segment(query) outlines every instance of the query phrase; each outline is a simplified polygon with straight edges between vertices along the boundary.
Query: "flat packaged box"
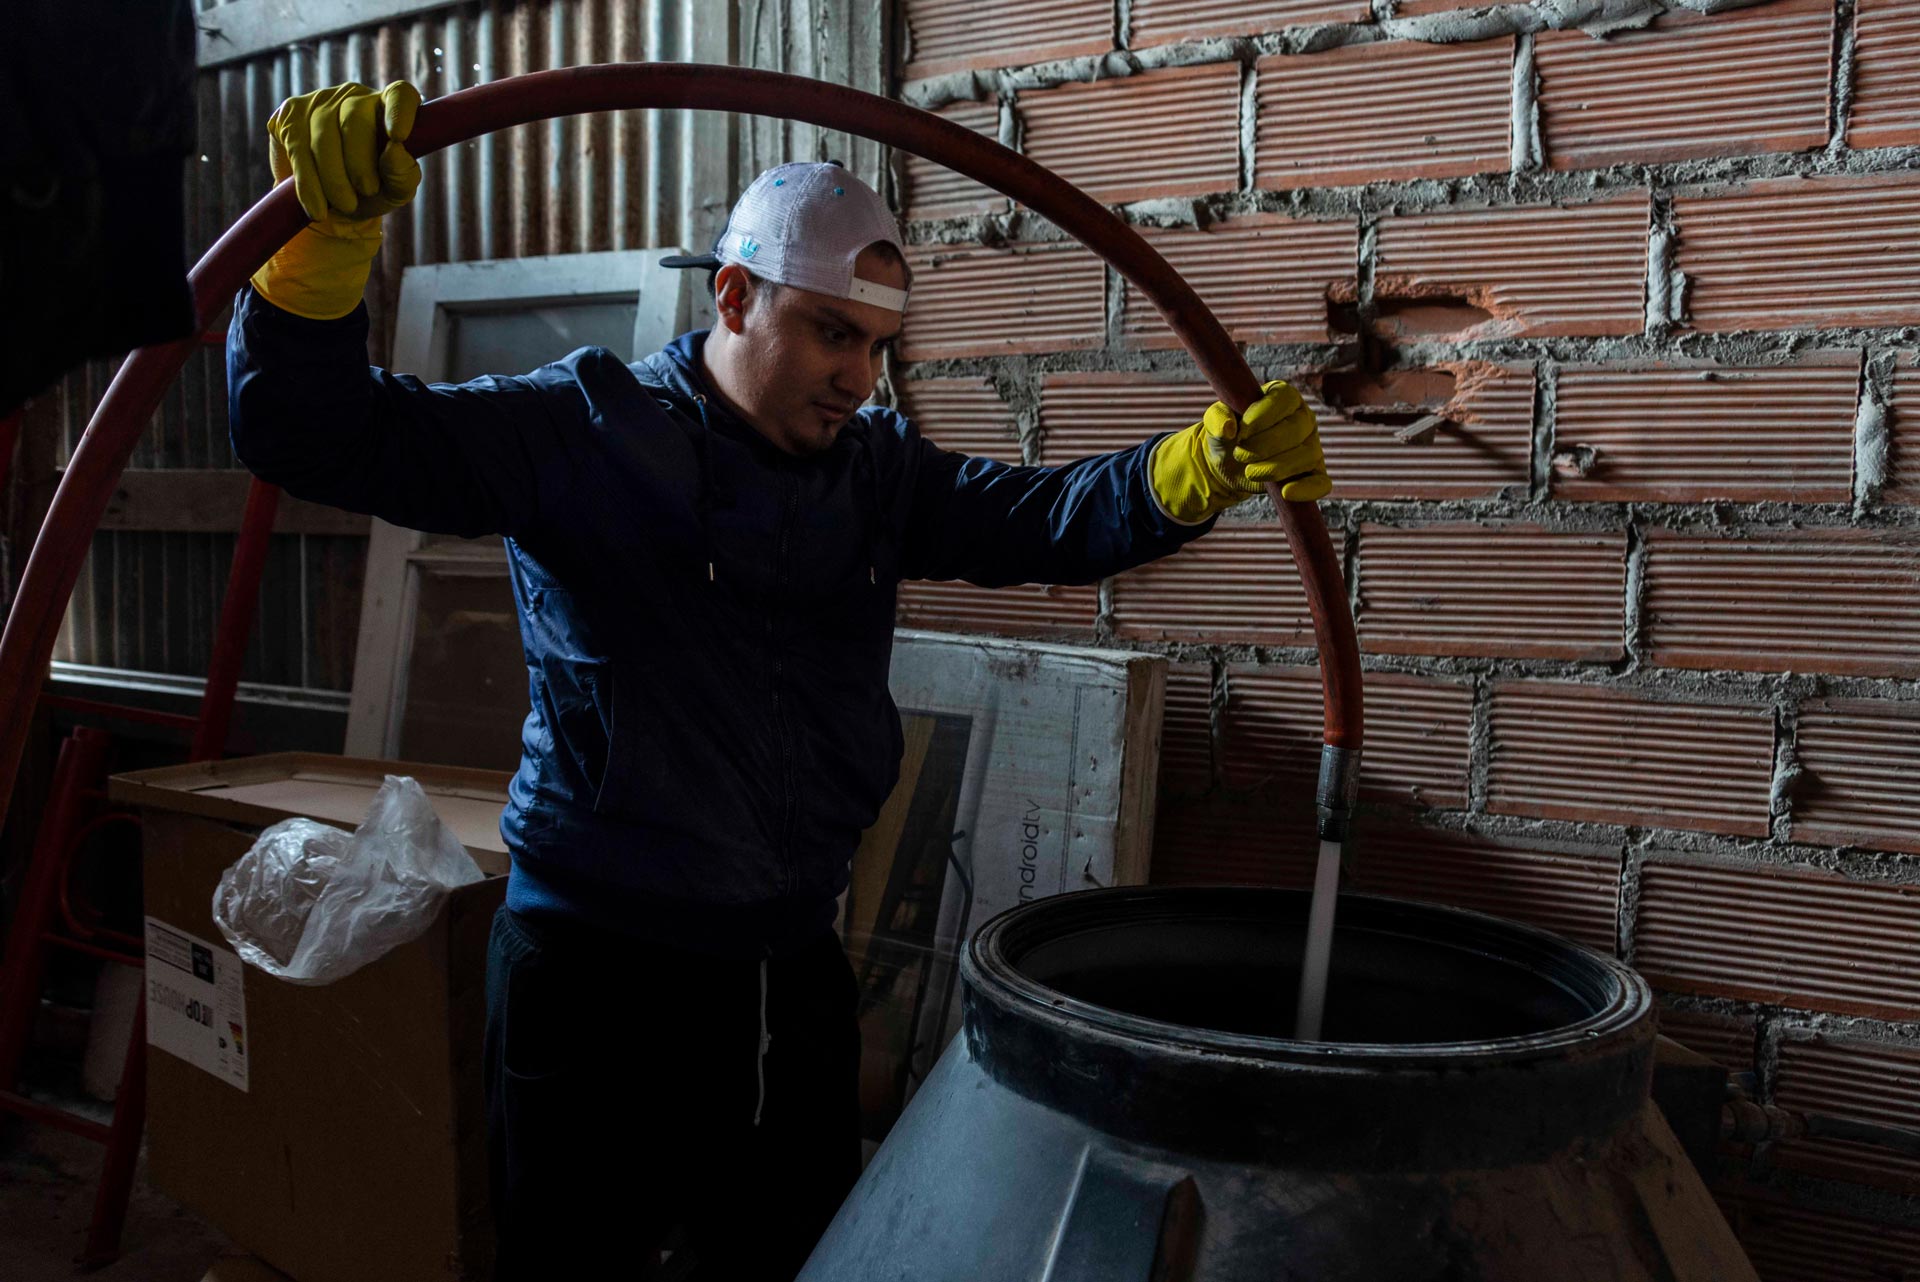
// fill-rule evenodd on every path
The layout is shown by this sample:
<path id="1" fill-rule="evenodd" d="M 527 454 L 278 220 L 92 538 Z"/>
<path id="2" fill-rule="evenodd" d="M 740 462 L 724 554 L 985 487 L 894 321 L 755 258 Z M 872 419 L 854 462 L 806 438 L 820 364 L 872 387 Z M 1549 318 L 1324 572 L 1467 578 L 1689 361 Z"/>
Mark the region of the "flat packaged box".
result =
<path id="1" fill-rule="evenodd" d="M 148 1142 L 150 1183 L 214 1224 L 251 1255 L 302 1282 L 387 1282 L 486 1278 L 493 1263 L 481 1078 L 486 948 L 492 917 L 504 898 L 508 862 L 498 828 L 509 776 L 501 772 L 290 753 L 133 772 L 111 780 L 111 799 L 139 810 L 144 824 L 144 884 L 148 937 Z M 387 773 L 409 775 L 419 781 L 440 817 L 488 875 L 452 893 L 427 933 L 333 984 L 302 987 L 243 966 L 210 917 L 219 876 L 273 823 L 296 816 L 356 828 Z"/>

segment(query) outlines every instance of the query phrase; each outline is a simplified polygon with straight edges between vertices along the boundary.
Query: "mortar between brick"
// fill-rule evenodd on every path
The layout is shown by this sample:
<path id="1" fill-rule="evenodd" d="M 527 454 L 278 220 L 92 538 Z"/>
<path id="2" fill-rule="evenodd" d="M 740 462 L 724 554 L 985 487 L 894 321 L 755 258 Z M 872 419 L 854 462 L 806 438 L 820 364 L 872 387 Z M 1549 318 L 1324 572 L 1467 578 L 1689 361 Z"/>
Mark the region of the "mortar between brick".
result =
<path id="1" fill-rule="evenodd" d="M 1890 405 L 1895 358 L 1891 350 L 1875 353 L 1864 362 L 1854 437 L 1854 465 L 1853 490 L 1856 516 L 1862 516 L 1879 503 L 1888 478 L 1891 438 Z"/>
<path id="2" fill-rule="evenodd" d="M 1836 0 L 1834 18 L 1833 63 L 1829 81 L 1829 149 L 1836 152 L 1845 146 L 1848 122 L 1855 85 L 1856 60 L 1858 49 L 1856 22 L 1857 0 Z"/>
<path id="3" fill-rule="evenodd" d="M 1535 42 L 1532 32 L 1518 36 L 1513 69 L 1510 132 L 1510 169 L 1516 173 L 1540 169 L 1544 162 L 1538 98 L 1540 83 L 1535 56 Z"/>
<path id="4" fill-rule="evenodd" d="M 1452 45 L 1557 29 L 1581 29 L 1595 35 L 1642 27 L 1667 12 L 1718 12 L 1765 3 L 1769 0 L 1534 0 L 1414 17 L 1382 17 L 1367 23 L 1319 23 L 1251 36 L 1209 38 L 1001 68 L 958 71 L 906 82 L 899 95 L 910 104 L 932 109 L 962 98 L 978 98 L 994 91 L 1127 76 L 1164 67 L 1227 60 L 1247 61 L 1272 54 L 1305 54 L 1390 38 Z"/>

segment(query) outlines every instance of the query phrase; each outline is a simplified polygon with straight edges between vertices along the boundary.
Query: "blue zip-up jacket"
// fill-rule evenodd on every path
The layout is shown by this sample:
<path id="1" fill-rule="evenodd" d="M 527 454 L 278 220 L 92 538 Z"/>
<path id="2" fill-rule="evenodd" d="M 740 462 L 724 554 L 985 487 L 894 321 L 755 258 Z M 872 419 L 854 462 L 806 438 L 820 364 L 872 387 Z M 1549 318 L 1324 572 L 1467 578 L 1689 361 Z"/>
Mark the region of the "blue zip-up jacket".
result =
<path id="1" fill-rule="evenodd" d="M 255 474 L 292 494 L 432 533 L 505 536 L 532 702 L 501 828 L 513 861 L 507 901 L 517 912 L 571 918 L 680 947 L 740 956 L 782 952 L 829 927 L 861 832 L 873 822 L 897 778 L 903 734 L 887 685 L 897 585 L 903 579 L 962 579 L 984 586 L 1090 583 L 1168 553 L 1208 528 L 1169 521 L 1149 491 L 1149 443 L 1057 467 L 1022 467 L 940 450 L 891 409 L 863 408 L 820 455 L 787 456 L 725 410 L 706 392 L 696 331 L 632 366 L 603 348 L 586 347 L 529 374 L 441 386 L 366 365 L 366 310 L 316 322 L 279 310 L 248 287 L 240 293 L 228 340 L 230 427 L 235 453 Z"/>

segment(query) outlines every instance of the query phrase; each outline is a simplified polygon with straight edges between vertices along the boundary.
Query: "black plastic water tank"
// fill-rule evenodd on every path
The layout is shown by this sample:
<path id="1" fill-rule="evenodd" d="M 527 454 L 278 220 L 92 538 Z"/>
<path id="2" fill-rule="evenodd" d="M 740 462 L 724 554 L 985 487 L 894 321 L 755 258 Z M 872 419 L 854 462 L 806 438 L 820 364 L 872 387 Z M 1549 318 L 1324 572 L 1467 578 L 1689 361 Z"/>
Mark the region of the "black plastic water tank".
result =
<path id="1" fill-rule="evenodd" d="M 1464 911 L 1359 896 L 1341 898 L 1323 1043 L 1289 1040 L 1308 900 L 1304 891 L 1208 887 L 1104 890 L 1044 900 L 1005 913 L 980 930 L 963 956 L 964 1029 L 916 1095 L 801 1273 L 802 1282 L 1031 1282 L 1175 1282 L 1180 1279 L 1436 1282 L 1752 1282 L 1754 1272 L 1648 1096 L 1655 1013 L 1647 985 L 1625 965 L 1546 933 Z"/>

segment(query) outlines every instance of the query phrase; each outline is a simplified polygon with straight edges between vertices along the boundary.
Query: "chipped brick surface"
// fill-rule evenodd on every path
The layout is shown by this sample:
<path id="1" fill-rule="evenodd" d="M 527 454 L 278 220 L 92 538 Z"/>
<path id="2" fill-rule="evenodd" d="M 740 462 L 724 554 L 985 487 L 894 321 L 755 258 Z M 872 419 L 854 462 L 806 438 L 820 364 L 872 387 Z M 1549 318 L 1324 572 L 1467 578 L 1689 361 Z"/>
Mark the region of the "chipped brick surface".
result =
<path id="1" fill-rule="evenodd" d="M 1042 6 L 1023 0 L 903 0 L 907 44 L 904 77 L 910 80 L 969 69 L 1017 65 L 1102 52 L 1112 47 L 1113 21 L 1111 0 L 1053 0 Z"/>
<path id="2" fill-rule="evenodd" d="M 1542 131 L 1549 162 L 1558 169 L 1581 169 L 1614 164 L 1756 154 L 1824 147 L 1829 137 L 1828 87 L 1833 19 L 1832 0 L 1789 0 L 1756 9 L 1717 15 L 1668 14 L 1646 31 L 1624 32 L 1600 42 L 1579 31 L 1541 32 L 1535 43 Z"/>
<path id="3" fill-rule="evenodd" d="M 1312 634 L 1305 597 L 1277 521 L 1218 523 L 1209 534 L 1183 547 L 1179 552 L 1113 579 L 1113 610 L 1116 635 L 1128 639 L 1150 641 L 1228 642 L 1270 645 L 1296 645 L 1310 642 Z M 1336 531 L 1335 548 L 1343 542 Z"/>
<path id="4" fill-rule="evenodd" d="M 1920 536 L 1848 529 L 1745 533 L 1737 537 L 1688 534 L 1654 528 L 1648 532 L 1645 613 L 1652 658 L 1658 664 L 1671 667 L 1883 676 L 1920 675 L 1920 576 L 1915 573 Z"/>
<path id="5" fill-rule="evenodd" d="M 1097 590 L 1092 586 L 1072 587 L 1026 585 L 989 590 L 959 581 L 911 581 L 900 584 L 897 613 L 899 626 L 954 632 L 982 632 L 996 635 L 1091 639 L 1098 606 Z"/>
<path id="6" fill-rule="evenodd" d="M 1909 0 L 1858 0 L 1856 12 L 1855 88 L 1847 140 L 1855 149 L 1920 144 L 1920 10 Z"/>
<path id="7" fill-rule="evenodd" d="M 1491 696 L 1487 807 L 1492 813 L 1639 827 L 1688 829 L 1761 837 L 1767 835 L 1774 750 L 1774 722 L 1769 709 L 1649 700 L 1613 690 L 1569 683 L 1512 681 L 1496 683 Z"/>
<path id="8" fill-rule="evenodd" d="M 1206 66 L 1175 68 L 1134 76 L 1021 93 L 1016 108 L 1024 126 L 1024 153 L 1097 199 L 1112 202 L 1229 192 L 1239 188 L 1239 109 L 1241 67 L 1233 62 Z"/>
<path id="9" fill-rule="evenodd" d="M 1530 479 L 1535 383 L 1533 369 L 1464 360 L 1367 379 L 1336 374 L 1300 380 L 1301 389 L 1316 413 L 1336 497 L 1343 499 L 1464 499 L 1492 497 L 1506 491 L 1524 495 Z M 1440 416 L 1429 431 L 1407 432 L 1431 415 Z"/>
<path id="10" fill-rule="evenodd" d="M 1616 950 L 1615 927 L 1621 859 L 1619 848 L 1599 845 L 1505 842 L 1458 833 L 1386 826 L 1374 821 L 1360 830 L 1354 887 L 1364 892 L 1464 908 L 1537 926 L 1611 955 Z"/>
<path id="11" fill-rule="evenodd" d="M 1920 1051 L 1865 1039 L 1830 1035 L 1788 1037 L 1780 1046 L 1772 1101 L 1781 1108 L 1920 1132 Z M 1775 1157 L 1781 1166 L 1825 1177 L 1881 1186 L 1903 1192 L 1920 1192 L 1920 1159 L 1879 1146 L 1837 1139 L 1804 1137 L 1778 1146 Z"/>
<path id="12" fill-rule="evenodd" d="M 1556 402 L 1554 494 L 1575 501 L 1709 501 L 1718 500 L 1840 503 L 1851 499 L 1855 424 L 1860 372 L 1858 353 L 1835 353 L 1796 366 L 1675 368 L 1572 366 L 1560 369 Z"/>
<path id="13" fill-rule="evenodd" d="M 1464 362 L 1437 372 L 1430 409 L 1450 416 L 1428 437 L 1410 442 L 1397 439 L 1394 425 L 1357 420 L 1346 412 L 1329 408 L 1325 392 L 1309 377 L 1297 382 L 1317 416 L 1330 471 L 1340 498 L 1459 498 L 1491 496 L 1510 486 L 1525 492 L 1532 428 L 1533 372 Z M 1211 387 L 1190 378 L 1116 373 L 1062 373 L 1042 377 L 1042 463 L 1056 464 L 1137 444 L 1160 433 L 1182 429 L 1199 420 L 1216 396 Z M 1399 380 L 1381 395 L 1406 395 L 1407 380 Z M 1368 416 L 1381 410 L 1371 403 L 1356 411 Z M 1267 370 L 1265 377 L 1285 377 L 1288 371 Z"/>
<path id="14" fill-rule="evenodd" d="M 1643 868 L 1632 962 L 1655 986 L 1671 990 L 1789 1005 L 1801 1009 L 1899 1020 L 1920 1017 L 1920 887 L 1850 880 L 1827 873 L 1729 865 L 1675 854 L 1651 857 Z"/>
<path id="15" fill-rule="evenodd" d="M 1075 243 L 1020 245 L 1005 250 L 968 246 L 923 246 L 910 249 L 915 288 L 899 342 L 901 358 L 908 360 L 1068 350 L 1098 346 L 1105 335 L 1105 272 L 1099 259 Z"/>
<path id="16" fill-rule="evenodd" d="M 1815 700 L 1801 705 L 1795 739 L 1797 761 L 1803 772 L 1792 790 L 1792 835 L 1801 842 L 1920 853 L 1920 706 L 1903 700 Z"/>
<path id="17" fill-rule="evenodd" d="M 923 435 L 945 449 L 1017 464 L 1022 461 L 1020 444 L 1015 428 L 1013 412 L 987 379 L 975 378 L 902 379 L 899 410 L 908 416 Z"/>
<path id="18" fill-rule="evenodd" d="M 1444 45 L 1391 41 L 1351 46 L 1311 56 L 1278 55 L 1257 61 L 1255 186 L 1268 189 L 1350 185 L 1380 180 L 1454 176 L 1505 171 L 1509 167 L 1513 44 L 1511 40 Z"/>
<path id="19" fill-rule="evenodd" d="M 1624 654 L 1625 536 L 1611 532 L 1556 532 L 1521 524 L 1504 525 L 1452 522 L 1420 527 L 1362 526 L 1359 536 L 1359 632 L 1362 648 L 1381 653 L 1611 660 Z"/>
<path id="20" fill-rule="evenodd" d="M 1466 806 L 1472 690 L 1463 683 L 1372 672 L 1364 680 L 1368 714 L 1366 750 L 1361 760 L 1362 801 L 1460 810 Z M 1317 779 L 1323 734 L 1321 678 L 1316 667 L 1233 665 L 1228 670 L 1228 692 L 1224 715 L 1223 778 L 1231 787 L 1254 788 L 1278 784 L 1310 796 Z"/>
<path id="21" fill-rule="evenodd" d="M 1679 229 L 1678 267 L 1688 278 L 1687 308 L 1691 326 L 1707 332 L 1852 325 L 1920 324 L 1920 179 L 1792 179 L 1762 181 L 1735 193 L 1677 197 L 1673 205 Z"/>
<path id="22" fill-rule="evenodd" d="M 1243 342 L 1325 342 L 1328 338 L 1328 293 L 1339 285 L 1351 291 L 1356 274 L 1357 227 L 1353 222 L 1312 222 L 1275 215 L 1254 215 L 1222 221 L 1206 230 L 1146 232 L 1148 240 L 1195 289 L 1234 338 Z M 1172 347 L 1177 341 L 1161 316 L 1130 283 L 1126 289 L 1123 335 L 1129 343 L 1145 347 Z"/>
<path id="23" fill-rule="evenodd" d="M 898 152 L 909 219 L 936 219 L 1004 210 L 1010 204 L 1004 196 L 944 166 L 904 151 Z M 997 138 L 1000 109 L 997 101 L 955 103 L 936 114 L 991 139 Z"/>
<path id="24" fill-rule="evenodd" d="M 1644 327 L 1649 206 L 1642 196 L 1563 208 L 1508 208 L 1382 218 L 1378 229 L 1375 293 L 1380 303 L 1383 329 L 1406 336 L 1469 338 L 1625 335 L 1640 332 Z"/>
<path id="25" fill-rule="evenodd" d="M 1247 35 L 1331 22 L 1364 23 L 1371 18 L 1370 6 L 1363 0 L 1132 0 L 1128 44 L 1135 49 L 1214 36 Z"/>

